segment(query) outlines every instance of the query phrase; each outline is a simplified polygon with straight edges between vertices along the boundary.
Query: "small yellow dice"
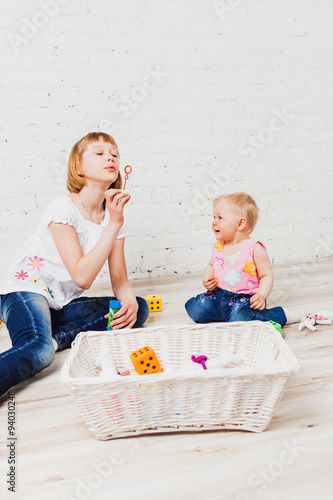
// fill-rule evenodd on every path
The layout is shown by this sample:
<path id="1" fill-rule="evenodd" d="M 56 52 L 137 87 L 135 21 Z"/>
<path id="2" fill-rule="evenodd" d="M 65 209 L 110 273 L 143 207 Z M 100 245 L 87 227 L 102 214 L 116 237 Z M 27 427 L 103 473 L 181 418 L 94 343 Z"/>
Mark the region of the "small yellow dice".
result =
<path id="1" fill-rule="evenodd" d="M 161 366 L 153 349 L 148 346 L 144 346 L 144 347 L 135 351 L 131 353 L 130 358 L 137 372 L 141 375 L 150 374 L 155 373 L 162 372 Z"/>
<path id="2" fill-rule="evenodd" d="M 162 311 L 162 305 L 161 296 L 154 294 L 155 295 L 152 294 L 148 295 L 147 294 L 146 298 L 150 312 Z"/>

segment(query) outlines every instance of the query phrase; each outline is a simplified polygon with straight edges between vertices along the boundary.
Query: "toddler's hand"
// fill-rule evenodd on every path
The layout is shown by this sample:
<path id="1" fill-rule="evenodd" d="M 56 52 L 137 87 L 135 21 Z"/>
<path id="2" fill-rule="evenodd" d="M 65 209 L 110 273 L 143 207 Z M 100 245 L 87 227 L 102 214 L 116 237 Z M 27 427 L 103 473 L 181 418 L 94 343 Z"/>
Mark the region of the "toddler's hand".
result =
<path id="1" fill-rule="evenodd" d="M 250 300 L 251 305 L 250 307 L 254 309 L 258 309 L 261 310 L 265 309 L 266 305 L 266 302 L 263 296 L 258 293 L 252 296 Z"/>
<path id="2" fill-rule="evenodd" d="M 217 279 L 215 278 L 210 278 L 206 280 L 204 279 L 202 282 L 205 288 L 210 291 L 214 290 L 217 286 Z"/>

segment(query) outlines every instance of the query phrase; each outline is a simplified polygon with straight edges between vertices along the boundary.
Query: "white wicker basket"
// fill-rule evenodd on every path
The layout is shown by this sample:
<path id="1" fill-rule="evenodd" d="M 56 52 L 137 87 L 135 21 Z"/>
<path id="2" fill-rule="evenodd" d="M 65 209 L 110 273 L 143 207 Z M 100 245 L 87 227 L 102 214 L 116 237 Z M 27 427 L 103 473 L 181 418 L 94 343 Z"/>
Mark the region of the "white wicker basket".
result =
<path id="1" fill-rule="evenodd" d="M 131 330 L 80 333 L 77 337 L 61 372 L 61 381 L 68 386 L 83 415 L 84 420 L 97 439 L 108 439 L 149 433 L 221 429 L 234 429 L 261 432 L 267 428 L 292 374 L 300 368 L 297 360 L 279 333 L 269 322 L 213 323 L 202 325 L 150 328 Z M 185 375 L 161 373 L 141 376 L 136 373 L 108 381 L 99 377 L 98 363 L 102 341 L 111 348 L 118 370 L 123 371 L 131 366 L 130 353 L 146 345 L 153 348 L 162 366 L 172 365 L 180 367 L 190 360 L 191 355 L 222 356 L 228 346 L 241 356 L 247 366 L 191 373 Z"/>

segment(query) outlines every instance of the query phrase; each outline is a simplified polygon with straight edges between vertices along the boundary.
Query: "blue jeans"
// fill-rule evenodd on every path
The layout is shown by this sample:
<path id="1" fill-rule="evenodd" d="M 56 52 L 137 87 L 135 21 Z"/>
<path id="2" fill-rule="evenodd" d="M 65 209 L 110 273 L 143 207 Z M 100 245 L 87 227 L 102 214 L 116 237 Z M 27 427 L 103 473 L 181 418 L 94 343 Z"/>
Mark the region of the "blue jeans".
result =
<path id="1" fill-rule="evenodd" d="M 271 309 L 257 310 L 250 307 L 250 301 L 251 295 L 245 294 L 239 294 L 227 291 L 216 287 L 213 291 L 208 291 L 190 299 L 185 303 L 185 308 L 190 317 L 197 323 L 222 322 L 249 321 L 257 320 L 264 321 L 274 321 L 284 326 L 286 322 L 286 317 L 282 307 L 275 307 Z"/>
<path id="2" fill-rule="evenodd" d="M 12 343 L 12 348 L 0 354 L 0 396 L 13 386 L 36 374 L 48 366 L 53 362 L 55 353 L 52 341 L 52 335 L 58 343 L 59 351 L 69 348 L 79 332 L 91 330 L 101 331 L 106 330 L 107 322 L 104 316 L 109 311 L 109 302 L 113 297 L 81 297 L 74 300 L 59 310 L 50 309 L 45 297 L 37 293 L 23 291 L 0 295 L 0 319 L 6 324 Z M 137 314 L 137 321 L 132 328 L 138 328 L 145 322 L 149 314 L 148 305 L 145 299 L 137 297 L 139 308 Z"/>

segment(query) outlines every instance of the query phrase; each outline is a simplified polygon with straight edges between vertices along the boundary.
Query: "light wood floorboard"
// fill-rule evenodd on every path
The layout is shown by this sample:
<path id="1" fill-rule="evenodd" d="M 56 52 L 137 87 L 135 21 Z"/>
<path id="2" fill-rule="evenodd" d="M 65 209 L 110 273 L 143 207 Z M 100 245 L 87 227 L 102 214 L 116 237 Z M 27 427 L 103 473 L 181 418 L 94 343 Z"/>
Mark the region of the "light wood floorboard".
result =
<path id="1" fill-rule="evenodd" d="M 260 434 L 237 431 L 176 433 L 154 435 L 105 441 L 96 440 L 82 421 L 80 414 L 67 390 L 59 381 L 60 372 L 69 351 L 57 352 L 54 364 L 26 383 L 16 387 L 17 447 L 17 493 L 7 491 L 6 476 L 9 470 L 7 441 L 7 397 L 0 399 L 0 499 L 45 500 L 103 499 L 128 500 L 168 499 L 185 500 L 249 500 L 259 498 L 263 500 L 333 500 L 332 464 L 333 460 L 333 327 L 322 325 L 313 334 L 306 330 L 299 332 L 296 325 L 287 325 L 283 331 L 284 338 L 300 362 L 301 368 L 292 378 L 267 430 Z M 269 305 L 281 304 L 303 315 L 323 309 L 333 311 L 333 259 L 327 259 L 307 265 L 293 264 L 275 266 L 275 284 Z M 148 325 L 192 324 L 184 309 L 184 303 L 191 296 L 202 291 L 201 275 L 174 276 L 132 281 L 137 295 L 157 293 L 162 296 L 163 312 L 150 314 Z M 0 328 L 0 348 L 2 352 L 11 346 L 7 332 L 3 324 Z M 96 286 L 89 294 L 104 295 L 109 293 L 105 286 Z"/>

